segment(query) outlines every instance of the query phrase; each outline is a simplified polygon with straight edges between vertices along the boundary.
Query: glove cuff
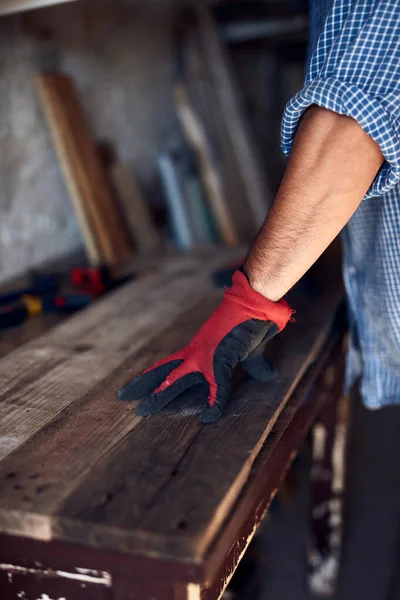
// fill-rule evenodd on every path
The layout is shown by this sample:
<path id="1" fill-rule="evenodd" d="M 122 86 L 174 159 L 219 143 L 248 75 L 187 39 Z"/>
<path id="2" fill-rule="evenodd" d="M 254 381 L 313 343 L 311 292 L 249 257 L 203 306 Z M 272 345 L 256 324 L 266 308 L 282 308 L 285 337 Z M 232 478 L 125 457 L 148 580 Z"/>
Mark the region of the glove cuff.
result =
<path id="1" fill-rule="evenodd" d="M 226 296 L 239 303 L 253 314 L 254 312 L 254 317 L 266 321 L 272 321 L 277 325 L 279 332 L 284 328 L 294 312 L 286 301 L 282 299 L 277 302 L 271 301 L 256 291 L 252 288 L 243 272 L 238 270 L 233 274 L 232 281 L 232 287 L 226 292 Z"/>

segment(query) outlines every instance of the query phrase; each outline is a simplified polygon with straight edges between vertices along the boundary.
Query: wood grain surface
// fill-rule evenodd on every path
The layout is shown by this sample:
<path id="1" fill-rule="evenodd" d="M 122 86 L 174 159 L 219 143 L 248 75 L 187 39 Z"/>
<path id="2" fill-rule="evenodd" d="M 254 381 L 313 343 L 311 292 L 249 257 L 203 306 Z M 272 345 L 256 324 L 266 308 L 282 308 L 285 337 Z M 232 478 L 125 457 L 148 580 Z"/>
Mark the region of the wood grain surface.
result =
<path id="1" fill-rule="evenodd" d="M 294 293 L 291 301 L 297 310 L 297 324 L 292 324 L 270 344 L 269 352 L 279 369 L 279 377 L 271 383 L 258 383 L 242 378 L 234 391 L 225 416 L 217 424 L 201 425 L 196 418 L 205 396 L 200 386 L 158 415 L 147 418 L 136 417 L 134 403 L 117 402 L 115 391 L 137 372 L 187 343 L 218 303 L 223 291 L 211 288 L 209 273 L 232 258 L 232 252 L 219 251 L 215 254 L 207 252 L 168 261 L 160 272 L 130 283 L 92 307 L 0 360 L 0 531 L 43 540 L 55 539 L 81 543 L 96 548 L 197 562 L 206 554 L 247 482 L 252 466 L 270 432 L 300 380 L 319 355 L 327 339 L 337 307 L 337 298 L 310 298 Z"/>

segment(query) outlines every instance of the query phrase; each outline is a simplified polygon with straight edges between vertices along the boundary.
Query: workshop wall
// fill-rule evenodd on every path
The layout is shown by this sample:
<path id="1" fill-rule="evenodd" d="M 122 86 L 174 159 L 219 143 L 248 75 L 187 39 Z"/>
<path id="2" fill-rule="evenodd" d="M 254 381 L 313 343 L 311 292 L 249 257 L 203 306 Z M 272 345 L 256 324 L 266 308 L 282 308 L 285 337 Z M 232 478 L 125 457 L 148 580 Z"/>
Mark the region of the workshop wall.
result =
<path id="1" fill-rule="evenodd" d="M 96 139 L 112 142 L 120 159 L 134 168 L 145 190 L 151 195 L 154 187 L 157 151 L 176 125 L 171 92 L 171 16 L 167 3 L 157 1 L 132 3 L 114 0 L 82 0 L 78 2 L 34 11 L 20 15 L 0 18 L 0 259 L 0 282 L 13 277 L 40 263 L 78 250 L 83 244 L 38 101 L 34 84 L 35 74 L 43 69 L 61 69 L 72 75 Z"/>

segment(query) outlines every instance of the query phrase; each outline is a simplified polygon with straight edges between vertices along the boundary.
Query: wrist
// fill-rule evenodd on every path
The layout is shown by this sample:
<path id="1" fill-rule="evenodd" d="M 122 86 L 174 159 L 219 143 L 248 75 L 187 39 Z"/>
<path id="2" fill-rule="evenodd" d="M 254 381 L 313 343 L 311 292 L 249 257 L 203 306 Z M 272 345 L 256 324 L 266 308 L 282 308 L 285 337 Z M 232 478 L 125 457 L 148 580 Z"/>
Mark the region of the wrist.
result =
<path id="1" fill-rule="evenodd" d="M 232 287 L 228 289 L 225 295 L 225 300 L 239 304 L 240 308 L 246 307 L 246 310 L 254 316 L 251 318 L 260 319 L 266 321 L 273 321 L 278 327 L 279 332 L 283 329 L 294 312 L 285 300 L 278 298 L 278 301 L 274 301 L 268 298 L 253 288 L 244 269 L 242 268 L 235 272 L 232 281 Z"/>
<path id="2" fill-rule="evenodd" d="M 278 302 L 284 294 L 280 290 L 279 286 L 276 286 L 272 283 L 261 281 L 256 278 L 249 278 L 249 282 L 252 288 L 260 294 L 274 302 Z"/>
<path id="3" fill-rule="evenodd" d="M 243 270 L 252 289 L 272 302 L 278 302 L 286 293 L 288 291 L 284 285 L 277 278 L 271 277 L 265 272 L 261 274 L 251 268 L 251 265 L 248 265 L 246 260 Z"/>

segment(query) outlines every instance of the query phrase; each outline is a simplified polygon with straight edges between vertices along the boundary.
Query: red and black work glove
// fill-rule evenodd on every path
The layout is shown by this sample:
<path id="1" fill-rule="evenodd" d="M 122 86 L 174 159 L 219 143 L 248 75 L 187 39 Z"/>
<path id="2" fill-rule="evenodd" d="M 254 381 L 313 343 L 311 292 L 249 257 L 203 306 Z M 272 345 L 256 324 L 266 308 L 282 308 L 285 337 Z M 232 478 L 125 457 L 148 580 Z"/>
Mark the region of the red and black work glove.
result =
<path id="1" fill-rule="evenodd" d="M 239 270 L 234 273 L 232 280 L 232 287 L 227 290 L 221 303 L 187 346 L 181 350 L 161 360 L 135 377 L 117 392 L 120 400 L 134 400 L 144 398 L 136 410 L 138 415 L 145 416 L 159 412 L 182 392 L 199 383 L 208 382 L 209 391 L 207 405 L 201 413 L 199 419 L 203 423 L 213 422 L 220 418 L 224 411 L 228 400 L 233 369 L 240 362 L 254 378 L 265 380 L 264 358 L 254 359 L 266 341 L 285 327 L 293 312 L 285 301 L 273 302 L 252 289 L 243 271 Z"/>

